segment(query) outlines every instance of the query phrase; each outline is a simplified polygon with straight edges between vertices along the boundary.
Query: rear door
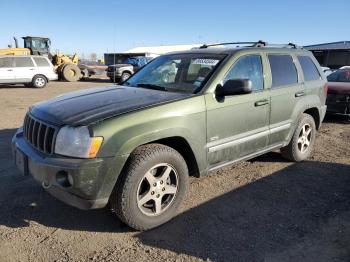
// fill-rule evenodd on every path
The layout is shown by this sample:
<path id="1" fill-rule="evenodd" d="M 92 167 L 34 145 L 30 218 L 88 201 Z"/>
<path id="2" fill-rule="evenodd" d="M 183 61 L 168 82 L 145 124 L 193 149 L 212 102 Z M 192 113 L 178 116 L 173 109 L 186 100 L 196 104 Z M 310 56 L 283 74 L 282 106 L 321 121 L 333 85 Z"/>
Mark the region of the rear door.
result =
<path id="1" fill-rule="evenodd" d="M 322 97 L 322 99 L 321 104 L 324 105 L 326 98 L 324 92 L 325 80 L 323 80 L 319 71 L 315 64 L 316 61 L 314 60 L 309 56 L 305 54 L 301 55 L 298 55 L 297 58 L 301 66 L 304 78 L 304 81 L 306 89 L 305 88 L 306 95 L 310 96 L 311 95 L 315 96 Z"/>
<path id="2" fill-rule="evenodd" d="M 47 77 L 48 77 L 52 75 L 54 70 L 53 67 L 45 57 L 33 57 L 33 59 L 36 65 L 36 71 L 35 69 L 36 74 L 41 74 Z"/>
<path id="3" fill-rule="evenodd" d="M 13 69 L 14 69 L 13 67 L 14 59 L 11 57 L 3 57 L 1 58 L 0 59 L 0 83 L 14 83 L 15 81 L 15 77 Z"/>
<path id="4" fill-rule="evenodd" d="M 270 75 L 271 87 L 270 91 L 271 97 L 270 133 L 269 144 L 271 146 L 277 146 L 288 140 L 288 136 L 293 125 L 293 112 L 296 104 L 305 94 L 305 87 L 301 80 L 301 76 L 299 74 L 298 65 L 295 57 L 291 54 L 269 53 L 267 55 L 268 62 L 270 65 Z"/>
<path id="5" fill-rule="evenodd" d="M 15 57 L 14 59 L 15 63 L 14 74 L 15 72 L 16 82 L 19 83 L 26 83 L 31 82 L 36 73 L 36 68 L 31 57 Z"/>

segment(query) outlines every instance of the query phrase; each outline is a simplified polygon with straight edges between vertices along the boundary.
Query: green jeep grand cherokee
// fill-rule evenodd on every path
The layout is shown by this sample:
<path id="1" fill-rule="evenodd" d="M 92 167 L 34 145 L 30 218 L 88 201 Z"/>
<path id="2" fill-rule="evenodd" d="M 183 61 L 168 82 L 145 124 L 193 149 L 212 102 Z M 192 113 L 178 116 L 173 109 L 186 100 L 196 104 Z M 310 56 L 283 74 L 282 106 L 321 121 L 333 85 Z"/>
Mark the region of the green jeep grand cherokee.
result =
<path id="1" fill-rule="evenodd" d="M 290 44 L 282 47 L 270 46 L 263 42 L 256 42 L 233 48 L 211 48 L 207 46 L 192 50 L 164 55 L 154 60 L 120 86 L 89 89 L 63 95 L 30 107 L 22 126 L 13 137 L 13 151 L 16 163 L 24 174 L 31 174 L 49 193 L 70 205 L 83 209 L 103 208 L 109 203 L 121 220 L 135 229 L 146 230 L 160 225 L 173 218 L 185 196 L 190 175 L 199 176 L 220 167 L 257 156 L 279 148 L 283 156 L 292 161 L 302 161 L 310 155 L 315 139 L 315 135 L 325 115 L 327 86 L 326 79 L 312 53 Z"/>

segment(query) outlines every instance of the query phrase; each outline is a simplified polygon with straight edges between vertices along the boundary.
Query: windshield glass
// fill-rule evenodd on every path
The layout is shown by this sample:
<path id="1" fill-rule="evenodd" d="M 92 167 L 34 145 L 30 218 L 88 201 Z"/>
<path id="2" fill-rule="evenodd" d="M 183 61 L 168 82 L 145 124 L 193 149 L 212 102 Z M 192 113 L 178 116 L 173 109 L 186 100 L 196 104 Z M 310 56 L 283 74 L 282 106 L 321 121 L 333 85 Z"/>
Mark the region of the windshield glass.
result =
<path id="1" fill-rule="evenodd" d="M 200 91 L 203 86 L 215 69 L 225 56 L 223 55 L 201 54 L 177 54 L 173 55 L 166 55 L 158 57 L 152 61 L 122 85 L 137 87 L 156 89 L 167 91 L 192 93 L 196 93 Z"/>
<path id="2" fill-rule="evenodd" d="M 329 82 L 350 82 L 350 70 L 339 70 L 333 73 L 326 77 Z"/>
<path id="3" fill-rule="evenodd" d="M 135 66 L 140 66 L 138 67 L 144 66 L 148 62 L 146 57 L 141 57 L 141 56 L 139 57 L 129 57 L 125 58 L 122 62 L 122 64 L 129 64 Z"/>

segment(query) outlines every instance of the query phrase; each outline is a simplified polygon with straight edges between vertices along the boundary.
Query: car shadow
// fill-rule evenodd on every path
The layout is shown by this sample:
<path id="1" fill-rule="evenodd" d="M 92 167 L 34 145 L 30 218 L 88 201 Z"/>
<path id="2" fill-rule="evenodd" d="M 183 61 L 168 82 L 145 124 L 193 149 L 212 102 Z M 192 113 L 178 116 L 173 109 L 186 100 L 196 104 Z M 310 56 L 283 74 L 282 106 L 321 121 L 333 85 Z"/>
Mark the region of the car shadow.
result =
<path id="1" fill-rule="evenodd" d="M 350 116 L 343 115 L 331 114 L 326 114 L 325 119 L 324 117 L 324 122 L 327 123 L 340 123 L 344 124 L 345 123 L 349 123 L 350 125 Z"/>
<path id="2" fill-rule="evenodd" d="M 18 88 L 16 89 L 25 88 L 29 88 L 31 87 L 27 87 L 22 84 L 0 84 L 0 89 L 13 89 Z"/>
<path id="3" fill-rule="evenodd" d="M 350 166 L 344 164 L 307 161 L 301 163 L 288 165 L 287 167 L 261 179 L 233 190 L 185 211 L 166 224 L 150 231 L 137 233 L 135 237 L 145 245 L 162 249 L 203 259 L 210 259 L 214 261 L 300 261 L 345 260 L 350 258 Z M 16 129 L 0 130 L 0 225 L 12 228 L 28 227 L 32 221 L 45 226 L 70 230 L 100 232 L 134 232 L 117 219 L 108 209 L 84 211 L 71 207 L 50 196 L 30 177 L 22 177 L 12 163 L 11 156 L 11 138 Z M 282 161 L 274 152 L 264 156 L 278 161 Z M 267 161 L 263 156 L 254 161 Z M 321 254 L 323 259 L 317 260 Z"/>
<path id="4" fill-rule="evenodd" d="M 138 237 L 143 244 L 154 247 L 207 260 L 220 261 L 350 261 L 350 165 L 307 161 L 289 166 L 264 178 L 227 193 L 184 212 L 168 223 L 151 231 L 139 233 Z"/>

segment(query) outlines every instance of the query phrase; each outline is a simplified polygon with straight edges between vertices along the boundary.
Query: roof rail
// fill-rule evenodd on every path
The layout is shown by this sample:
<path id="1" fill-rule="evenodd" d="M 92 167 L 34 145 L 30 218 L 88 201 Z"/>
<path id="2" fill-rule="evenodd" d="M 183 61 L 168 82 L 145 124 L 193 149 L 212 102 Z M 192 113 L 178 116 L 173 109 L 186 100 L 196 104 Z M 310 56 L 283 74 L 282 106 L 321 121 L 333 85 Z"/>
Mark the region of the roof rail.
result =
<path id="1" fill-rule="evenodd" d="M 247 45 L 250 47 L 269 47 L 267 46 L 276 47 L 283 47 L 298 48 L 302 48 L 297 45 L 293 43 L 283 44 L 270 44 L 264 41 L 260 40 L 256 42 L 228 42 L 224 43 L 208 44 L 204 44 L 198 48 L 202 49 L 215 46 L 228 45 Z"/>
<path id="2" fill-rule="evenodd" d="M 228 45 L 250 45 L 252 47 L 258 47 L 265 46 L 267 43 L 261 40 L 260 40 L 256 42 L 228 42 L 224 43 L 208 44 L 204 44 L 198 48 L 202 49 L 215 46 Z"/>

